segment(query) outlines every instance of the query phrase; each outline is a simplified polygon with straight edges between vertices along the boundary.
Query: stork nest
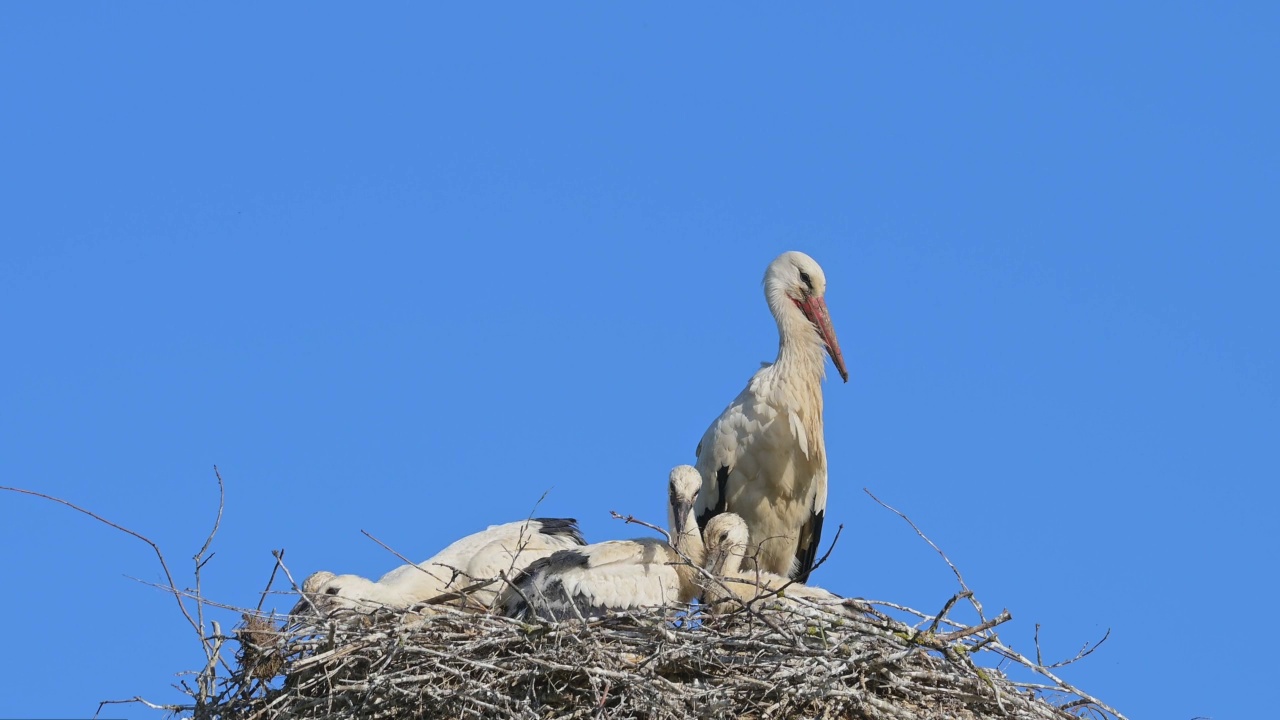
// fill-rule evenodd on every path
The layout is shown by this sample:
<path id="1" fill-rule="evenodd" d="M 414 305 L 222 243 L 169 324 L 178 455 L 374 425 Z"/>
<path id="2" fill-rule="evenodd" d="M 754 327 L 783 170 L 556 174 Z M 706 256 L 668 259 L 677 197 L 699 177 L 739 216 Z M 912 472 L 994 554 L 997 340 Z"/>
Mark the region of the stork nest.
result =
<path id="1" fill-rule="evenodd" d="M 315 619 L 284 627 L 250 615 L 238 634 L 241 648 L 230 676 L 201 685 L 214 693 L 192 693 L 194 705 L 169 708 L 198 719 L 245 720 L 261 718 L 673 718 L 856 718 L 874 720 L 1002 718 L 1033 719 L 1124 716 L 1056 677 L 1050 669 L 1002 645 L 995 631 L 1009 613 L 967 627 L 946 617 L 955 602 L 967 598 L 982 612 L 967 590 L 953 597 L 936 617 L 884 602 L 846 600 L 839 608 L 802 605 L 793 598 L 759 598 L 730 613 L 710 615 L 696 607 L 678 611 L 668 608 L 556 623 L 530 623 L 443 606 L 427 617 L 410 612 L 386 612 L 339 621 Z"/>

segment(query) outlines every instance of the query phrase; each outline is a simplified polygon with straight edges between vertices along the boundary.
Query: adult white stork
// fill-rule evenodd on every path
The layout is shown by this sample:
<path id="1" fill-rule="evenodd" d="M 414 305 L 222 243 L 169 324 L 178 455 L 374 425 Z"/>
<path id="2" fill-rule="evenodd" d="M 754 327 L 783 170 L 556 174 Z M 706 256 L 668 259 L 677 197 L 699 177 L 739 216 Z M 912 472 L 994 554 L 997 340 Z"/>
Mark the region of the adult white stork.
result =
<path id="1" fill-rule="evenodd" d="M 714 612 L 730 612 L 758 598 L 764 598 L 766 602 L 787 607 L 796 606 L 795 600 L 802 600 L 804 604 L 821 606 L 828 610 L 856 616 L 861 609 L 857 601 L 846 599 L 822 588 L 803 584 L 784 576 L 758 569 L 744 569 L 753 553 L 746 522 L 735 513 L 724 513 L 710 519 L 704 531 L 705 548 L 704 567 L 713 578 L 703 578 L 703 602 Z"/>
<path id="2" fill-rule="evenodd" d="M 304 598 L 293 609 L 292 614 L 304 613 L 313 606 L 327 614 L 350 612 L 366 614 L 382 608 L 403 609 L 424 601 L 439 599 L 449 604 L 483 610 L 491 608 L 497 594 L 500 574 L 513 574 L 534 561 L 559 550 L 586 544 L 574 519 L 539 518 L 492 526 L 456 541 L 429 559 L 417 565 L 404 565 L 389 572 L 375 582 L 356 575 L 337 575 L 323 570 L 313 574 L 302 583 Z M 457 597 L 440 598 L 455 592 Z"/>
<path id="3" fill-rule="evenodd" d="M 560 551 L 531 564 L 504 589 L 497 601 L 506 615 L 522 619 L 532 617 L 555 621 L 583 617 L 598 616 L 607 612 L 691 602 L 701 592 L 697 579 L 703 558 L 703 543 L 697 528 L 692 506 L 701 485 L 701 477 L 693 466 L 683 465 L 672 469 L 669 478 L 669 511 L 671 544 L 656 538 L 608 541 Z"/>
<path id="4" fill-rule="evenodd" d="M 826 279 L 821 267 L 805 253 L 790 251 L 779 256 L 769 264 L 763 282 L 766 300 L 777 324 L 780 338 L 777 359 L 755 373 L 746 387 L 709 427 L 697 448 L 697 468 L 704 482 L 697 503 L 698 526 L 704 529 L 709 519 L 724 512 L 735 512 L 745 520 L 760 550 L 757 560 L 761 569 L 805 581 L 813 564 L 821 534 L 827 498 L 827 465 L 823 429 L 823 397 L 820 385 L 825 373 L 825 355 L 829 354 L 842 379 L 847 382 L 848 375 L 825 301 Z"/>

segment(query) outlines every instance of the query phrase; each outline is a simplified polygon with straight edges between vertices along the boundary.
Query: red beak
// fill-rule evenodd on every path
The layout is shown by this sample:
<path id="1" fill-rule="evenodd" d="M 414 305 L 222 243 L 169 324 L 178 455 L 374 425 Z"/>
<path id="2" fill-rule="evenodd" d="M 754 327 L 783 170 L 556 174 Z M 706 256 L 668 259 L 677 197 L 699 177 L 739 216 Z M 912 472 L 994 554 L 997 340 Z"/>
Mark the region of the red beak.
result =
<path id="1" fill-rule="evenodd" d="M 831 358 L 843 381 L 848 382 L 848 374 L 825 301 L 822 297 L 811 295 L 802 302 L 796 300 L 796 304 L 818 331 L 824 342 Z"/>

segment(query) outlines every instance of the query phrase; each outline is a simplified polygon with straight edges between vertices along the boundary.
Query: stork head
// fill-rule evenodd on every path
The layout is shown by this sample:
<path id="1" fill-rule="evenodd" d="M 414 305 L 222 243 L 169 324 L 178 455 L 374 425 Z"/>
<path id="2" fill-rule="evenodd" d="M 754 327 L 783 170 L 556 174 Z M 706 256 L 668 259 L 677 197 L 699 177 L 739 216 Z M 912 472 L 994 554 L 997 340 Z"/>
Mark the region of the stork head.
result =
<path id="1" fill-rule="evenodd" d="M 334 573 L 326 571 L 319 571 L 307 577 L 300 588 L 303 593 L 313 594 L 318 593 L 325 584 L 336 577 Z"/>
<path id="2" fill-rule="evenodd" d="M 785 339 L 799 333 L 812 331 L 812 337 L 824 345 L 843 381 L 847 382 L 848 374 L 825 301 L 826 279 L 821 267 L 808 254 L 789 250 L 771 261 L 764 278 L 765 294 L 771 310 L 778 321 L 780 331 Z"/>
<path id="3" fill-rule="evenodd" d="M 377 584 L 365 578 L 354 575 L 336 575 L 327 571 L 319 571 L 308 577 L 303 583 L 301 589 L 306 597 L 297 603 L 290 614 L 295 615 L 306 614 L 313 607 L 325 615 L 356 613 L 367 614 L 385 606 L 385 599 Z"/>
<path id="4" fill-rule="evenodd" d="M 330 581 L 336 577 L 334 573 L 326 571 L 317 571 L 306 578 L 299 589 L 304 597 L 299 600 L 290 612 L 290 616 L 297 617 L 310 613 L 313 608 L 318 603 L 322 588 Z"/>
<path id="5" fill-rule="evenodd" d="M 706 568 L 715 573 L 723 573 L 727 570 L 736 570 L 736 567 L 727 567 L 731 556 L 744 557 L 749 540 L 749 529 L 745 520 L 735 513 L 723 513 L 710 518 L 704 529 L 704 540 L 706 548 Z"/>
<path id="6" fill-rule="evenodd" d="M 688 526 L 688 519 L 692 516 L 694 503 L 701 488 L 702 482 L 701 476 L 695 468 L 689 465 L 679 465 L 672 469 L 669 478 L 669 498 L 670 526 L 674 535 L 679 535 L 691 530 Z"/>

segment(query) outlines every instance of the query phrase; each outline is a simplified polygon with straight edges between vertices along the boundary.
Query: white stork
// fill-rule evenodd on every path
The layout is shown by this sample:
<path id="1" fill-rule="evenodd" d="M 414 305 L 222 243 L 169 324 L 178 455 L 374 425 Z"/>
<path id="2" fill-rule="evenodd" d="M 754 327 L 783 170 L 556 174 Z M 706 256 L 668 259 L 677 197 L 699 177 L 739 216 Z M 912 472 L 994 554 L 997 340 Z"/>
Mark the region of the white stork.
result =
<path id="1" fill-rule="evenodd" d="M 509 617 L 554 620 L 598 616 L 606 612 L 691 602 L 701 592 L 697 579 L 703 558 L 703 546 L 693 511 L 694 501 L 701 485 L 701 477 L 693 466 L 683 465 L 672 469 L 669 479 L 669 511 L 671 544 L 656 538 L 608 541 L 560 551 L 531 564 L 502 591 L 498 603 Z"/>
<path id="2" fill-rule="evenodd" d="M 697 468 L 704 482 L 697 503 L 697 524 L 704 529 L 709 519 L 726 511 L 741 515 L 760 546 L 758 562 L 761 569 L 805 581 L 812 567 L 821 534 L 827 498 L 827 464 L 823 431 L 823 402 L 821 383 L 825 373 L 825 355 L 829 354 L 844 382 L 849 378 L 825 302 L 826 277 L 817 263 L 803 252 L 785 252 L 769 264 L 763 282 L 766 299 L 777 324 L 780 338 L 777 359 L 758 370 L 741 393 L 709 427 L 697 448 Z"/>
<path id="3" fill-rule="evenodd" d="M 786 577 L 762 570 L 743 569 L 751 554 L 748 526 L 742 518 L 734 513 L 724 513 L 710 519 L 704 531 L 705 548 L 704 567 L 713 578 L 703 578 L 703 601 L 714 612 L 729 612 L 758 598 L 787 607 L 797 599 L 837 612 L 853 615 L 861 609 L 856 601 L 848 600 L 822 588 L 803 584 Z"/>
<path id="4" fill-rule="evenodd" d="M 538 518 L 492 526 L 456 541 L 429 559 L 417 565 L 405 565 L 388 572 L 376 582 L 356 575 L 335 575 L 324 570 L 313 574 L 302 583 L 304 598 L 293 609 L 292 614 L 302 614 L 312 606 L 328 614 L 352 612 L 366 614 L 382 608 L 401 609 L 429 600 L 483 610 L 490 608 L 497 594 L 498 579 L 502 573 L 511 574 L 556 551 L 585 544 L 574 519 Z M 440 597 L 455 593 L 457 597 Z"/>

